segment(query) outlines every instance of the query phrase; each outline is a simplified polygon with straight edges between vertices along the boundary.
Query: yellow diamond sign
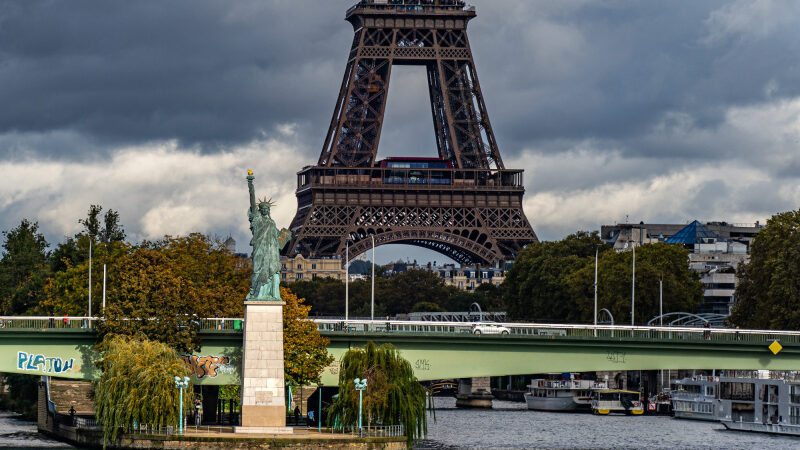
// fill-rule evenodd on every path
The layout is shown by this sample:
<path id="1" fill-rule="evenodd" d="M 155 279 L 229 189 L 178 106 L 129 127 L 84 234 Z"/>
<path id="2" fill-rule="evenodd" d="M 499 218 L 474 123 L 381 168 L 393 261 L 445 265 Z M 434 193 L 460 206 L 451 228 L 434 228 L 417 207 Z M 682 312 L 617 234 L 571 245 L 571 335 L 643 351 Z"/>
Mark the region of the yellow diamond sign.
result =
<path id="1" fill-rule="evenodd" d="M 772 351 L 772 353 L 776 355 L 781 351 L 783 347 L 781 346 L 777 340 L 775 340 L 770 344 L 768 348 Z"/>

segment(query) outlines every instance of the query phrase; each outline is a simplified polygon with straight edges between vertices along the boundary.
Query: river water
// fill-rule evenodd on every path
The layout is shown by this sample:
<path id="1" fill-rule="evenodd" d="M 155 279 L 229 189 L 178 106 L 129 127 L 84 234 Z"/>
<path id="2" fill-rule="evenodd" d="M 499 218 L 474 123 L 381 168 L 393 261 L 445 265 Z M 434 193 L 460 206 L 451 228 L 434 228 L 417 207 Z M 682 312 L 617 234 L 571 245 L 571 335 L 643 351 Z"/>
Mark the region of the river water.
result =
<path id="1" fill-rule="evenodd" d="M 37 427 L 35 422 L 20 421 L 15 418 L 15 414 L 5 411 L 0 411 L 0 448 L 28 448 L 57 449 L 74 448 L 72 446 L 40 436 L 37 431 Z"/>
<path id="2" fill-rule="evenodd" d="M 527 410 L 524 403 L 495 400 L 493 410 L 467 410 L 455 408 L 455 398 L 435 398 L 436 412 L 436 422 L 429 419 L 427 439 L 416 445 L 417 449 L 434 449 L 438 450 L 492 448 L 606 448 L 699 449 L 800 449 L 800 438 L 775 436 L 762 434 L 727 431 L 718 423 L 675 419 L 667 416 L 628 416 L 620 415 L 598 416 L 587 414 L 553 413 Z"/>
<path id="3" fill-rule="evenodd" d="M 726 431 L 717 423 L 683 420 L 660 416 L 594 416 L 590 414 L 555 413 L 528 411 L 524 403 L 500 401 L 495 400 L 493 410 L 474 410 L 456 409 L 454 398 L 436 398 L 436 421 L 429 420 L 428 437 L 414 447 L 421 450 L 439 450 L 501 448 L 505 449 L 528 448 L 607 448 L 698 449 L 800 449 L 800 438 Z M 52 449 L 73 447 L 38 435 L 35 423 L 16 420 L 12 413 L 0 412 L 0 448 L 31 448 Z"/>

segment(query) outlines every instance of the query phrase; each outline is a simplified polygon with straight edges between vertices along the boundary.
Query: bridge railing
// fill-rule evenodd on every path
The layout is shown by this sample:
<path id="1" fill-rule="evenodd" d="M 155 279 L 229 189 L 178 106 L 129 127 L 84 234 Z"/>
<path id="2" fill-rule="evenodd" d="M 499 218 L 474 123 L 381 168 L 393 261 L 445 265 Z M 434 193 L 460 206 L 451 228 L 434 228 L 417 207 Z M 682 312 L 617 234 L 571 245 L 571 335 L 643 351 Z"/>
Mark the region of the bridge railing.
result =
<path id="1" fill-rule="evenodd" d="M 99 319 L 95 317 L 74 316 L 0 316 L 0 329 L 89 329 L 93 328 Z"/>
<path id="2" fill-rule="evenodd" d="M 464 335 L 472 334 L 474 324 L 490 325 L 496 334 L 515 336 L 528 336 L 540 338 L 588 338 L 650 340 L 680 340 L 755 343 L 778 341 L 784 344 L 800 344 L 800 331 L 790 331 L 717 328 L 602 325 L 527 323 L 399 321 L 395 320 L 363 320 L 313 319 L 320 331 L 350 333 L 437 334 Z M 0 330 L 93 329 L 103 318 L 79 316 L 0 316 Z M 244 320 L 240 318 L 187 318 L 186 322 L 177 325 L 205 331 L 213 330 L 238 332 L 244 328 Z M 480 336 L 491 335 L 485 328 Z"/>
<path id="3" fill-rule="evenodd" d="M 783 343 L 800 343 L 800 332 L 790 331 L 684 327 L 666 327 L 603 325 L 515 323 L 493 323 L 497 335 L 507 331 L 507 335 L 516 336 L 634 339 L 639 340 L 675 340 L 718 341 L 752 343 L 770 342 L 777 340 Z M 345 321 L 332 319 L 316 319 L 319 330 L 329 332 L 348 332 L 357 333 L 361 332 L 396 333 L 469 334 L 473 333 L 472 325 L 479 322 L 370 321 L 366 320 Z M 484 329 L 481 336 L 491 335 Z"/>

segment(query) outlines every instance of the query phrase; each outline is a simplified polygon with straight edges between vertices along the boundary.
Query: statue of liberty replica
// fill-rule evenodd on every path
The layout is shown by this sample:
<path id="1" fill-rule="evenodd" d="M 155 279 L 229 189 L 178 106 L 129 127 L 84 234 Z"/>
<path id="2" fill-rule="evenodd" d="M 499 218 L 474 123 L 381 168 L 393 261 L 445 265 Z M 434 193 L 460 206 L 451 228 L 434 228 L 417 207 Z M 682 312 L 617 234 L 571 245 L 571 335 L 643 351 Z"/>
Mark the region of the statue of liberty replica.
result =
<path id="1" fill-rule="evenodd" d="M 280 251 L 292 235 L 287 229 L 279 231 L 270 215 L 270 209 L 273 204 L 271 200 L 262 200 L 257 203 L 253 181 L 254 177 L 250 169 L 247 176 L 250 199 L 250 206 L 248 213 L 252 235 L 250 243 L 253 249 L 252 255 L 253 267 L 250 292 L 245 300 L 250 301 L 281 301 L 279 287 L 280 279 L 279 274 L 281 266 L 280 261 Z"/>
<path id="2" fill-rule="evenodd" d="M 234 427 L 235 433 L 292 433 L 292 429 L 285 426 L 285 385 L 284 374 L 282 301 L 279 288 L 280 251 L 292 234 L 287 230 L 279 231 L 270 215 L 271 200 L 256 201 L 252 171 L 248 171 L 248 180 L 250 203 L 248 217 L 252 234 L 252 250 L 253 271 L 250 290 L 244 302 L 245 316 L 243 335 L 241 403 L 241 426 Z"/>

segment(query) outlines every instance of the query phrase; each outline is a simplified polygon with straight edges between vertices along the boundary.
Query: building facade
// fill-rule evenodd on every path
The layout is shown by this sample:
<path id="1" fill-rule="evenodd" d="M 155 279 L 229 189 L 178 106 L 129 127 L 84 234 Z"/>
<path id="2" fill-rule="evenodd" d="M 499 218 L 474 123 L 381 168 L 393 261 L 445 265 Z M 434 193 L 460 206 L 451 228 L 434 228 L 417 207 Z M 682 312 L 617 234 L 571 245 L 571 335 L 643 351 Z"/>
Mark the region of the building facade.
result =
<path id="1" fill-rule="evenodd" d="M 281 281 L 289 283 L 297 281 L 309 281 L 319 277 L 327 277 L 345 281 L 345 271 L 342 260 L 337 258 L 305 258 L 300 253 L 293 257 L 281 256 Z"/>
<path id="2" fill-rule="evenodd" d="M 740 263 L 745 263 L 749 261 L 750 244 L 755 236 L 764 226 L 758 222 L 754 224 L 732 224 L 725 222 L 708 222 L 704 224 L 694 220 L 691 224 L 630 224 L 602 225 L 601 230 L 601 238 L 609 245 L 619 251 L 648 243 L 664 242 L 683 246 L 689 250 L 689 264 L 691 269 L 697 272 L 704 287 L 704 300 L 696 312 L 728 315 L 733 304 L 735 289 L 737 284 L 736 269 Z"/>
<path id="3" fill-rule="evenodd" d="M 468 291 L 472 291 L 482 284 L 488 283 L 493 285 L 498 286 L 504 281 L 506 270 L 494 267 L 474 266 L 465 266 L 457 267 L 453 264 L 446 264 L 442 266 L 433 266 L 426 269 L 438 275 L 444 282 L 447 286 L 454 286 L 460 289 Z"/>

